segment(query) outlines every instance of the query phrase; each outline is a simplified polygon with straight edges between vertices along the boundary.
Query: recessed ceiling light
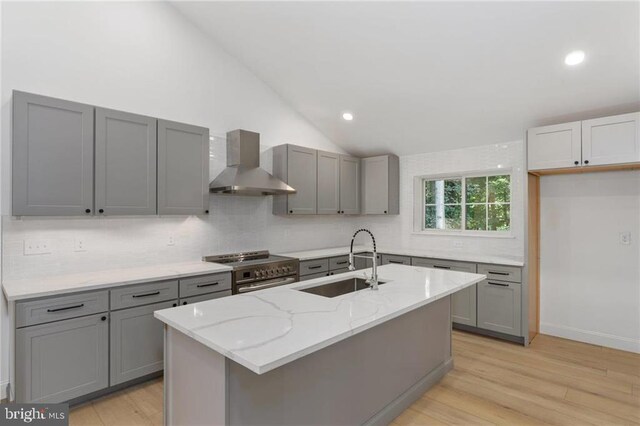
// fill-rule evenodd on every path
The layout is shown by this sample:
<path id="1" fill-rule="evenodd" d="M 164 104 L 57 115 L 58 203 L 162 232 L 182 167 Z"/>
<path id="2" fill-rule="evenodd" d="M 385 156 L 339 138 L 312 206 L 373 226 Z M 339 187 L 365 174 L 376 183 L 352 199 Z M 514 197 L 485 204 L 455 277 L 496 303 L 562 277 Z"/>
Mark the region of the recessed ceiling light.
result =
<path id="1" fill-rule="evenodd" d="M 565 58 L 565 64 L 570 66 L 574 66 L 579 64 L 583 62 L 585 58 L 585 55 L 584 51 L 578 50 L 569 53 Z"/>
<path id="2" fill-rule="evenodd" d="M 342 114 L 342 118 L 347 121 L 352 121 L 354 117 L 352 113 L 346 112 Z"/>

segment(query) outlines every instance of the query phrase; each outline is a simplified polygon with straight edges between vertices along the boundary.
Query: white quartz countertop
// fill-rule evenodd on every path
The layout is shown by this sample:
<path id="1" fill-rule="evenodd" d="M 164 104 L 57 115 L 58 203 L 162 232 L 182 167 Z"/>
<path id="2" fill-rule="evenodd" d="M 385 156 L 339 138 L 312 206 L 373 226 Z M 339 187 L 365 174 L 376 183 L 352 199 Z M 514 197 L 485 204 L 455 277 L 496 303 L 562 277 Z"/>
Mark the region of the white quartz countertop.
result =
<path id="1" fill-rule="evenodd" d="M 283 365 L 465 288 L 485 279 L 484 275 L 399 265 L 386 265 L 378 268 L 379 280 L 388 282 L 379 286 L 379 291 L 366 289 L 332 298 L 320 296 L 296 290 L 315 286 L 345 278 L 363 275 L 363 271 L 355 271 L 249 293 L 222 298 L 154 312 L 156 318 L 258 374 L 262 374 Z"/>
<path id="2" fill-rule="evenodd" d="M 417 257 L 470 262 L 522 267 L 524 264 L 522 260 L 516 258 L 493 256 L 478 254 L 469 255 L 460 253 L 424 250 L 420 249 L 383 247 L 377 246 L 378 253 L 390 254 Z M 350 250 L 350 246 L 341 247 L 311 250 L 282 253 L 277 254 L 297 258 L 301 261 L 349 254 Z M 358 245 L 354 247 L 354 253 L 372 250 L 371 246 Z"/>
<path id="3" fill-rule="evenodd" d="M 93 290 L 110 287 L 193 276 L 219 272 L 231 271 L 231 267 L 209 262 L 198 261 L 190 262 L 101 271 L 29 279 L 7 280 L 2 283 L 4 293 L 8 301 L 54 295 L 77 291 Z"/>

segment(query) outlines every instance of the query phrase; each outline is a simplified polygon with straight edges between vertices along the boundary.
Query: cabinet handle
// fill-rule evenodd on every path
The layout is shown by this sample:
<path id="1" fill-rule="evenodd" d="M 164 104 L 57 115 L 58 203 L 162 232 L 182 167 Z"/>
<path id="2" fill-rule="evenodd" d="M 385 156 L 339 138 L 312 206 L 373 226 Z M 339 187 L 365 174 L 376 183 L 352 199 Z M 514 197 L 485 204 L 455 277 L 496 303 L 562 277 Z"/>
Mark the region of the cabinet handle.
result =
<path id="1" fill-rule="evenodd" d="M 47 309 L 47 312 L 52 313 L 63 311 L 80 308 L 84 307 L 84 303 L 76 305 L 60 308 L 51 309 Z"/>
<path id="2" fill-rule="evenodd" d="M 491 285 L 505 287 L 509 287 L 509 284 L 504 283 L 490 282 L 488 281 L 487 283 Z"/>
<path id="3" fill-rule="evenodd" d="M 99 213 L 104 213 L 104 209 L 99 209 Z"/>
<path id="4" fill-rule="evenodd" d="M 340 261 L 335 263 L 338 265 L 346 264 L 349 262 L 347 261 Z"/>
<path id="5" fill-rule="evenodd" d="M 177 307 L 177 303 L 173 303 L 172 307 L 173 305 L 173 307 Z"/>
<path id="6" fill-rule="evenodd" d="M 293 210 L 290 210 L 289 213 L 292 214 L 293 212 Z"/>
<path id="7" fill-rule="evenodd" d="M 576 165 L 579 165 L 579 161 L 574 161 L 575 166 Z"/>
<path id="8" fill-rule="evenodd" d="M 318 265 L 314 266 L 309 266 L 308 269 L 318 269 L 322 267 L 322 265 Z"/>
<path id="9" fill-rule="evenodd" d="M 402 261 L 388 260 L 389 263 L 396 264 L 404 264 L 404 262 Z"/>
<path id="10" fill-rule="evenodd" d="M 511 274 L 507 272 L 500 272 L 492 271 L 488 271 L 489 274 L 499 275 L 503 276 L 507 276 Z"/>
<path id="11" fill-rule="evenodd" d="M 205 214 L 209 214 L 209 210 L 205 210 Z"/>
<path id="12" fill-rule="evenodd" d="M 215 283 L 201 284 L 200 284 L 195 287 L 200 288 L 206 287 L 213 286 L 220 284 L 219 283 L 219 282 L 213 282 Z"/>
<path id="13" fill-rule="evenodd" d="M 439 269 L 443 269 L 450 270 L 451 268 L 452 267 L 446 266 L 435 265 L 432 267 Z"/>
<path id="14" fill-rule="evenodd" d="M 386 211 L 385 209 L 384 214 L 387 214 L 387 210 Z"/>
<path id="15" fill-rule="evenodd" d="M 135 298 L 139 298 L 152 296 L 160 294 L 160 291 L 156 291 L 156 292 L 149 293 L 138 295 L 134 295 L 131 297 Z"/>
<path id="16" fill-rule="evenodd" d="M 106 321 L 107 319 L 107 317 L 106 316 L 102 316 L 101 319 L 101 321 Z"/>
<path id="17" fill-rule="evenodd" d="M 584 164 L 589 164 L 589 160 L 584 160 Z"/>
<path id="18" fill-rule="evenodd" d="M 91 213 L 91 209 L 87 209 L 86 208 L 85 213 Z"/>

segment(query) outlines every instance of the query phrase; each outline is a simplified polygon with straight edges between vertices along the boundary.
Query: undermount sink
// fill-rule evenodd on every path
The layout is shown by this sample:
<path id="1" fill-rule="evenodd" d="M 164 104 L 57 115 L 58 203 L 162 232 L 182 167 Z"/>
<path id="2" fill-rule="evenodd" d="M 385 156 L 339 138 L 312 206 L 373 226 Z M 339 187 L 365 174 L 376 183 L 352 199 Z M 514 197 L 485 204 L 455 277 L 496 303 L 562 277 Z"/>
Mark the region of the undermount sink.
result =
<path id="1" fill-rule="evenodd" d="M 297 290 L 300 291 L 309 293 L 325 297 L 332 298 L 345 294 L 369 288 L 371 286 L 362 278 L 355 277 L 311 287 Z M 379 285 L 386 283 L 386 281 L 378 281 Z"/>

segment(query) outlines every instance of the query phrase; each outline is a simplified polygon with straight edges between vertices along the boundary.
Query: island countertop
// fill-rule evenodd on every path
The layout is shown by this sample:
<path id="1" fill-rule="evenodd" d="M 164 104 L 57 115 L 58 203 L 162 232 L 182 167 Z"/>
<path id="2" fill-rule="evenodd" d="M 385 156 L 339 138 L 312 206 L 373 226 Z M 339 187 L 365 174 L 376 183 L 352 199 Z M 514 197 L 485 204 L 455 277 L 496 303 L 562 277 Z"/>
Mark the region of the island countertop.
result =
<path id="1" fill-rule="evenodd" d="M 262 374 L 437 300 L 470 286 L 484 279 L 484 275 L 391 264 L 378 267 L 379 280 L 387 282 L 376 291 L 366 289 L 332 298 L 315 295 L 297 290 L 337 281 L 350 277 L 363 277 L 363 271 L 355 271 L 229 297 L 154 312 L 159 320 L 256 373 Z"/>

